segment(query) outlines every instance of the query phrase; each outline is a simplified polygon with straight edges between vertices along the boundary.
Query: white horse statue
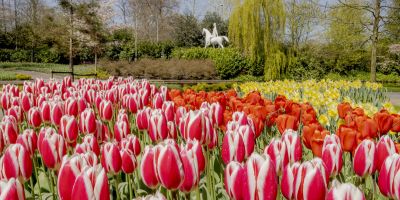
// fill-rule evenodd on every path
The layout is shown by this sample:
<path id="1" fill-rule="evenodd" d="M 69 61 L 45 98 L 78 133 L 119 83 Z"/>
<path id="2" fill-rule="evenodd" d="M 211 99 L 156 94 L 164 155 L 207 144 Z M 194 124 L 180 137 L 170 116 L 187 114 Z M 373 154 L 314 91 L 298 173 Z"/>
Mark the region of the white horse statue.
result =
<path id="1" fill-rule="evenodd" d="M 204 28 L 203 27 L 202 34 L 205 35 L 205 48 L 206 48 L 211 45 L 214 47 L 217 45 L 218 46 L 222 48 L 224 48 L 223 43 L 224 41 L 229 42 L 229 39 L 225 36 L 221 36 L 215 35 L 210 33 L 210 31 Z M 218 34 L 216 28 L 215 24 L 214 27 L 213 33 Z"/>

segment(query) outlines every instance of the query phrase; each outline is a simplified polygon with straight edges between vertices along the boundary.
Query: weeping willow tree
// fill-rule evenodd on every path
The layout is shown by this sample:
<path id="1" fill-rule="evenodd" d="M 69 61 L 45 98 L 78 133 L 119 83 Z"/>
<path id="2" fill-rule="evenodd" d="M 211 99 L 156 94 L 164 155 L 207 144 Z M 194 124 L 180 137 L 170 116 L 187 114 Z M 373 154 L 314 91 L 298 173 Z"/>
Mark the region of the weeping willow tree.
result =
<path id="1" fill-rule="evenodd" d="M 257 63 L 263 62 L 264 66 L 264 72 L 266 80 L 276 79 L 281 77 L 290 61 L 290 60 L 284 51 L 282 46 L 284 38 L 285 24 L 285 15 L 284 0 L 235 0 L 234 5 L 234 9 L 230 17 L 229 24 L 229 36 L 232 42 L 238 47 L 253 61 Z"/>

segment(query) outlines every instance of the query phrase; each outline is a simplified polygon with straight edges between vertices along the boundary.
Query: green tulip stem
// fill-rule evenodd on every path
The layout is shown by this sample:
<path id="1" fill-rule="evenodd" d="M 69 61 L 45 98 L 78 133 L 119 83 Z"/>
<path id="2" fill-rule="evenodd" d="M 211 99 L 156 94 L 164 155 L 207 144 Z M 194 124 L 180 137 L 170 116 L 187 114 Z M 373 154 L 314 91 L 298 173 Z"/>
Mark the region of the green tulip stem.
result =
<path id="1" fill-rule="evenodd" d="M 37 171 L 37 156 L 35 151 L 33 158 L 33 167 L 36 179 L 37 185 L 38 183 L 39 191 L 39 199 L 42 199 L 41 188 L 39 179 L 39 175 Z"/>
<path id="2" fill-rule="evenodd" d="M 196 198 L 197 200 L 201 200 L 200 193 L 200 188 L 199 183 L 196 188 Z"/>
<path id="3" fill-rule="evenodd" d="M 132 200 L 132 191 L 131 178 L 129 174 L 125 175 L 127 176 L 128 185 L 129 195 L 129 199 Z"/>
<path id="4" fill-rule="evenodd" d="M 49 184 L 50 182 L 50 187 L 49 185 L 50 189 L 51 193 L 52 193 L 53 199 L 57 199 L 55 198 L 54 185 L 54 184 L 52 176 L 52 173 L 50 169 L 48 169 L 47 172 L 48 173 L 47 177 Z"/>
<path id="5" fill-rule="evenodd" d="M 34 185 L 33 181 L 33 177 L 30 178 L 30 183 L 31 187 L 32 197 L 35 199 Z"/>
<path id="6" fill-rule="evenodd" d="M 118 186 L 118 178 L 116 173 L 114 177 L 114 181 L 116 196 L 116 200 L 119 200 L 120 199 L 119 195 Z"/>

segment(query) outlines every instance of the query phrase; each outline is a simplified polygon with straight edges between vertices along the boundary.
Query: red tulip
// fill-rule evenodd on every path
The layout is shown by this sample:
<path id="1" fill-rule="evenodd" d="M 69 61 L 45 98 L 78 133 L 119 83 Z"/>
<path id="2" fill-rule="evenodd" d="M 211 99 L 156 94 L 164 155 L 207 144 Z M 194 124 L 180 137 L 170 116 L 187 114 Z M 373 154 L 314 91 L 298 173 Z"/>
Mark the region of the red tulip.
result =
<path id="1" fill-rule="evenodd" d="M 149 125 L 149 121 L 151 114 L 151 108 L 147 107 L 146 107 L 143 109 L 138 111 L 136 119 L 136 124 L 138 129 L 140 130 L 144 130 L 148 129 Z"/>
<path id="2" fill-rule="evenodd" d="M 248 119 L 246 114 L 243 112 L 234 112 L 232 115 L 232 121 L 236 121 L 237 122 L 241 125 L 244 125 L 248 123 Z"/>
<path id="3" fill-rule="evenodd" d="M 131 95 L 126 95 L 125 98 L 127 99 L 126 102 L 126 106 L 128 110 L 132 113 L 137 113 L 137 111 L 141 108 L 141 104 L 139 95 L 136 93 Z"/>
<path id="4" fill-rule="evenodd" d="M 242 125 L 237 129 L 237 133 L 241 135 L 242 137 L 245 149 L 245 156 L 246 158 L 250 156 L 253 153 L 255 144 L 255 136 L 253 131 L 250 127 L 249 125 Z"/>
<path id="5" fill-rule="evenodd" d="M 24 92 L 20 93 L 21 104 L 20 102 L 20 104 L 22 108 L 25 111 L 23 112 L 28 112 L 30 109 L 34 104 L 34 98 L 32 94 L 31 93 L 27 93 Z"/>
<path id="6" fill-rule="evenodd" d="M 130 150 L 128 149 L 121 149 L 120 154 L 121 154 L 122 166 L 122 171 L 127 174 L 129 174 L 133 173 L 137 166 L 137 162 L 135 154 Z"/>
<path id="7" fill-rule="evenodd" d="M 369 140 L 363 140 L 358 146 L 355 151 L 354 157 L 353 160 L 353 168 L 355 173 L 359 176 L 363 177 L 374 173 L 376 169 L 377 157 L 375 145 L 373 141 Z"/>
<path id="8" fill-rule="evenodd" d="M 234 161 L 232 161 L 226 166 L 224 174 L 224 183 L 226 191 L 231 198 L 234 199 L 243 199 L 243 183 L 245 180 L 247 171 L 245 167 L 243 167 L 243 165 L 238 162 Z"/>
<path id="9" fill-rule="evenodd" d="M 91 199 L 102 200 L 110 200 L 110 193 L 109 189 L 108 180 L 105 170 L 100 166 L 93 167 L 87 168 L 78 175 L 74 184 L 72 188 L 72 199 L 78 199 L 87 200 Z"/>
<path id="10" fill-rule="evenodd" d="M 336 182 L 333 186 L 329 191 L 325 199 L 328 200 L 345 200 L 343 199 L 350 200 L 364 200 L 366 199 L 364 195 L 361 190 L 352 184 L 350 183 L 345 183 L 341 184 Z"/>
<path id="11" fill-rule="evenodd" d="M 129 123 L 125 120 L 119 120 L 115 123 L 114 128 L 114 135 L 115 139 L 119 142 L 124 138 L 130 133 L 130 128 Z"/>
<path id="12" fill-rule="evenodd" d="M 181 158 L 179 154 L 179 150 L 174 140 L 170 139 L 165 139 L 162 143 L 158 144 L 159 147 L 155 149 L 155 154 L 154 158 L 156 163 L 156 167 L 157 175 L 159 179 L 161 184 L 166 188 L 170 190 L 178 189 L 183 182 L 184 178 L 184 173 L 183 166 Z"/>
<path id="13" fill-rule="evenodd" d="M 264 157 L 258 154 L 254 153 L 249 157 L 246 163 L 245 168 L 246 171 L 244 181 L 242 186 L 243 188 L 243 199 L 277 199 L 278 180 L 274 166 L 272 161 L 268 155 Z"/>
<path id="14" fill-rule="evenodd" d="M 1 105 L 4 110 L 8 110 L 11 106 L 11 96 L 10 94 L 6 92 L 2 92 L 1 95 L 0 99 L 1 101 Z"/>
<path id="15" fill-rule="evenodd" d="M 101 163 L 106 172 L 109 173 L 115 174 L 120 172 L 122 165 L 122 160 L 119 147 L 115 144 L 110 142 L 108 142 L 104 144 L 101 151 Z"/>
<path id="16" fill-rule="evenodd" d="M 296 162 L 297 163 L 290 164 L 285 167 L 282 173 L 281 188 L 282 195 L 287 199 L 294 199 L 295 197 L 295 189 L 296 185 L 294 181 L 297 176 L 298 170 L 300 167 L 300 163 Z"/>
<path id="17" fill-rule="evenodd" d="M 96 131 L 94 135 L 96 136 L 97 140 L 102 141 L 107 141 L 111 138 L 110 135 L 110 131 L 108 127 L 100 120 L 96 120 Z"/>
<path id="18" fill-rule="evenodd" d="M 176 109 L 175 117 L 175 121 L 176 125 L 180 125 L 182 120 L 186 114 L 187 112 L 185 107 L 181 106 Z"/>
<path id="19" fill-rule="evenodd" d="M 94 112 L 93 109 L 89 108 L 87 108 L 80 114 L 79 123 L 80 131 L 83 133 L 87 134 L 90 133 L 95 133 L 96 131 L 96 117 Z"/>
<path id="20" fill-rule="evenodd" d="M 11 144 L 6 150 L 4 154 L 3 162 L 4 174 L 7 179 L 14 178 L 19 179 L 22 183 L 26 181 L 31 177 L 33 168 L 32 167 L 32 160 L 30 155 L 28 151 L 20 144 Z"/>
<path id="21" fill-rule="evenodd" d="M 149 120 L 149 131 L 148 133 L 152 141 L 155 142 L 163 140 L 167 138 L 168 136 L 168 127 L 166 118 L 162 111 L 163 110 L 157 109 L 159 110 L 153 110 L 151 114 L 151 116 Z"/>
<path id="22" fill-rule="evenodd" d="M 102 100 L 99 106 L 99 114 L 102 120 L 109 121 L 112 119 L 113 115 L 113 105 L 111 101 L 106 100 Z"/>
<path id="23" fill-rule="evenodd" d="M 241 162 L 244 160 L 246 151 L 245 148 L 245 143 L 244 145 L 243 139 L 241 135 L 232 131 L 227 131 L 224 136 L 221 149 L 221 156 L 224 163 L 225 164 L 227 164 L 232 161 L 236 161 Z"/>
<path id="24" fill-rule="evenodd" d="M 16 142 L 17 144 L 21 144 L 30 154 L 31 158 L 37 148 L 37 141 L 38 139 L 36 133 L 31 129 L 25 129 L 22 134 L 18 135 L 18 137 Z"/>
<path id="25" fill-rule="evenodd" d="M 75 143 L 78 136 L 78 126 L 77 121 L 76 121 L 74 116 L 69 115 L 65 115 L 61 118 L 60 125 L 60 130 L 61 134 L 68 143 Z"/>
<path id="26" fill-rule="evenodd" d="M 392 114 L 393 118 L 393 121 L 391 131 L 396 132 L 400 132 L 400 115 L 396 114 Z"/>
<path id="27" fill-rule="evenodd" d="M 213 128 L 211 124 L 209 119 L 205 116 L 203 112 L 197 110 L 195 111 L 191 111 L 182 119 L 183 123 L 181 129 L 181 133 L 183 137 L 186 140 L 190 139 L 194 139 L 198 140 L 201 144 L 208 144 L 213 138 L 209 136 L 214 136 Z"/>
<path id="28" fill-rule="evenodd" d="M 155 149 L 159 147 L 155 146 L 157 147 L 146 146 L 144 150 L 144 153 L 141 159 L 140 170 L 141 176 L 144 184 L 148 187 L 152 189 L 156 189 L 159 184 L 159 181 L 157 176 L 156 163 L 154 159 L 155 159 Z"/>
<path id="29" fill-rule="evenodd" d="M 380 171 L 382 165 L 387 157 L 391 155 L 396 153 L 396 150 L 395 145 L 391 138 L 387 135 L 383 135 L 385 136 L 382 136 L 376 146 L 376 160 L 377 158 L 376 164 L 377 170 Z"/>
<path id="30" fill-rule="evenodd" d="M 389 112 L 385 110 L 381 110 L 381 111 L 375 114 L 373 118 L 376 123 L 377 123 L 378 127 L 379 135 L 383 135 L 390 131 L 392 127 L 393 123 L 393 117 Z"/>
<path id="31" fill-rule="evenodd" d="M 270 142 L 268 146 L 265 148 L 264 153 L 270 157 L 274 164 L 276 171 L 277 174 L 280 175 L 285 165 L 283 162 L 284 162 L 284 157 L 286 152 L 286 148 L 284 143 L 281 139 L 273 138 Z"/>
<path id="32" fill-rule="evenodd" d="M 8 115 L 10 116 L 5 116 L 3 117 L 1 122 L 0 123 L 0 132 L 2 133 L 3 137 L 4 144 L 6 145 L 15 143 L 18 135 L 18 128 L 16 119 L 12 116 Z"/>
<path id="33" fill-rule="evenodd" d="M 39 151 L 42 157 L 44 163 L 48 168 L 57 170 L 61 166 L 61 162 L 63 157 L 66 153 L 66 145 L 64 140 L 62 136 L 58 134 L 54 133 L 51 133 L 50 129 L 48 130 L 47 130 L 42 139 L 41 138 L 39 134 L 38 145 L 40 145 Z"/>
<path id="34" fill-rule="evenodd" d="M 29 110 L 28 115 L 28 123 L 34 127 L 38 127 L 40 126 L 42 121 L 40 112 L 39 108 L 35 107 L 33 107 Z"/>
<path id="35" fill-rule="evenodd" d="M 156 93 L 153 98 L 152 105 L 153 108 L 156 109 L 161 109 L 164 101 L 162 95 L 160 93 Z"/>
<path id="36" fill-rule="evenodd" d="M 175 117 L 175 106 L 173 102 L 171 101 L 165 101 L 162 106 L 162 110 L 164 113 L 167 121 L 174 121 Z"/>
<path id="37" fill-rule="evenodd" d="M 182 160 L 184 175 L 184 179 L 182 183 L 179 188 L 181 191 L 185 192 L 189 192 L 195 188 L 196 187 L 197 187 L 200 180 L 200 173 L 198 160 L 195 151 L 189 150 L 189 151 L 183 148 L 184 149 L 181 149 L 180 155 Z"/>
<path id="38" fill-rule="evenodd" d="M 45 122 L 50 122 L 51 120 L 50 114 L 51 112 L 51 106 L 49 102 L 48 101 L 44 101 L 40 106 L 41 117 L 44 123 Z"/>
<path id="39" fill-rule="evenodd" d="M 218 103 L 212 103 L 210 107 L 210 112 L 212 117 L 211 117 L 213 125 L 220 126 L 223 124 L 223 115 L 224 111 L 222 106 Z"/>
<path id="40" fill-rule="evenodd" d="M 64 111 L 62 102 L 58 101 L 55 101 L 51 103 L 50 114 L 51 121 L 54 125 L 59 126 L 61 119 L 61 118 L 64 114 Z"/>
<path id="41" fill-rule="evenodd" d="M 73 195 L 72 192 L 73 186 L 77 178 L 80 174 L 83 171 L 89 166 L 85 159 L 79 154 L 74 154 L 70 157 L 64 157 L 61 167 L 59 171 L 57 183 L 58 195 L 61 199 L 66 200 L 71 200 Z"/>
<path id="42" fill-rule="evenodd" d="M 342 154 L 343 154 L 341 148 L 336 144 L 328 144 L 324 146 L 322 150 L 322 159 L 326 167 L 328 174 L 332 177 L 333 177 L 339 174 L 341 170 L 343 165 Z"/>
<path id="43" fill-rule="evenodd" d="M 190 140 L 186 141 L 186 146 L 181 145 L 181 151 L 193 151 L 196 157 L 198 166 L 199 174 L 203 172 L 205 170 L 206 162 L 207 162 L 205 157 L 203 148 L 200 143 L 196 140 Z"/>
<path id="44" fill-rule="evenodd" d="M 285 151 L 284 162 L 283 162 L 285 165 L 289 163 L 290 164 L 292 164 L 296 162 L 301 161 L 302 155 L 302 147 L 301 143 L 300 138 L 297 133 L 297 132 L 291 130 L 287 130 L 283 133 L 282 138 L 282 140 L 285 145 Z"/>
<path id="45" fill-rule="evenodd" d="M 346 102 L 339 104 L 337 107 L 338 113 L 340 118 L 343 119 L 347 116 L 346 115 L 352 112 L 352 108 L 350 104 L 347 102 Z"/>
<path id="46" fill-rule="evenodd" d="M 23 112 L 20 106 L 11 106 L 6 112 L 5 114 L 7 115 L 11 115 L 12 116 L 20 123 L 23 121 L 24 117 Z M 40 115 L 39 116 L 40 118 Z"/>
<path id="47" fill-rule="evenodd" d="M 65 108 L 64 106 L 64 112 L 69 115 L 76 116 L 74 117 L 78 116 L 79 110 L 78 100 L 76 98 L 70 97 L 67 99 L 66 100 L 64 104 Z"/>
<path id="48" fill-rule="evenodd" d="M 282 134 L 286 131 L 284 130 L 290 129 L 296 131 L 297 131 L 299 122 L 298 123 L 298 119 L 294 116 L 289 115 L 285 114 L 281 115 L 279 115 L 276 119 L 276 125 L 280 133 Z"/>
<path id="49" fill-rule="evenodd" d="M 101 154 L 100 153 L 100 147 L 98 143 L 97 138 L 92 134 L 87 134 L 89 135 L 85 135 L 83 139 L 81 144 L 77 144 L 75 148 L 75 152 L 78 153 L 84 153 L 90 151 L 94 152 L 97 155 Z"/>
<path id="50" fill-rule="evenodd" d="M 398 154 L 393 154 L 389 156 L 388 156 L 381 167 L 380 174 L 379 172 L 378 185 L 380 190 L 383 195 L 389 198 L 397 198 L 397 200 L 400 196 L 400 190 L 399 192 L 400 184 L 400 155 Z"/>
<path id="51" fill-rule="evenodd" d="M 8 180 L 0 180 L 0 199 L 5 200 L 24 200 L 25 198 L 23 184 L 22 184 L 16 179 L 12 178 Z"/>
<path id="52" fill-rule="evenodd" d="M 128 149 L 134 153 L 137 157 L 140 154 L 141 150 L 140 142 L 138 138 L 134 135 L 130 134 L 125 138 L 122 139 L 120 143 L 120 148 L 123 149 Z"/>
<path id="53" fill-rule="evenodd" d="M 357 131 L 349 127 L 342 125 L 340 125 L 338 131 L 337 130 L 337 134 L 339 137 L 341 142 L 341 146 L 343 150 L 343 151 L 352 152 L 357 146 Z"/>
<path id="54" fill-rule="evenodd" d="M 317 165 L 308 161 L 301 164 L 298 170 L 296 175 L 295 182 L 294 195 L 295 199 L 313 200 L 324 199 L 326 194 L 327 187 L 326 182 L 325 175 Z"/>

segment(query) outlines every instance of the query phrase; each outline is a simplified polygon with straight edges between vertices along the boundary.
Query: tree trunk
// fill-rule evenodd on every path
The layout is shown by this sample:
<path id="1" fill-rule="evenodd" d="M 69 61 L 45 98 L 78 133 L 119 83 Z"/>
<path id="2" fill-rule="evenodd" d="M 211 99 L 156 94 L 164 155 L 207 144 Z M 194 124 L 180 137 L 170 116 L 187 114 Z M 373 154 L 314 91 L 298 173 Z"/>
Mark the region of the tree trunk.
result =
<path id="1" fill-rule="evenodd" d="M 370 81 L 372 82 L 376 82 L 376 75 L 377 55 L 377 47 L 379 31 L 380 14 L 381 6 L 381 0 L 375 0 L 373 28 L 372 42 L 371 51 L 371 68 Z"/>
<path id="2" fill-rule="evenodd" d="M 70 30 L 69 47 L 69 66 L 71 70 L 72 81 L 74 81 L 74 74 L 73 57 L 73 8 L 70 0 L 70 20 Z"/>
<path id="3" fill-rule="evenodd" d="M 37 12 L 38 0 L 31 0 L 32 14 L 32 25 L 33 23 L 32 34 L 33 34 L 32 41 L 31 59 L 31 62 L 34 62 L 35 60 L 36 41 L 36 35 L 35 28 L 37 27 L 38 23 L 37 16 Z"/>
<path id="4" fill-rule="evenodd" d="M 5 33 L 7 32 L 6 17 L 5 13 L 6 11 L 4 3 L 4 0 L 1 0 L 2 8 L 1 7 L 2 11 L 1 10 L 2 14 L 2 25 Z"/>
<path id="5" fill-rule="evenodd" d="M 137 14 L 136 12 L 138 11 L 135 11 L 135 23 L 134 21 L 135 25 L 135 44 L 134 42 L 135 50 L 135 56 L 134 60 L 136 63 L 138 54 L 137 46 L 138 34 L 137 30 L 138 28 L 137 24 L 138 22 L 137 18 Z"/>
<path id="6" fill-rule="evenodd" d="M 17 8 L 18 10 L 17 5 L 17 0 L 14 0 L 14 16 L 15 20 L 14 18 L 15 22 L 14 20 L 15 24 L 15 30 L 18 31 L 18 13 Z M 15 50 L 18 50 L 18 34 L 15 34 Z"/>

